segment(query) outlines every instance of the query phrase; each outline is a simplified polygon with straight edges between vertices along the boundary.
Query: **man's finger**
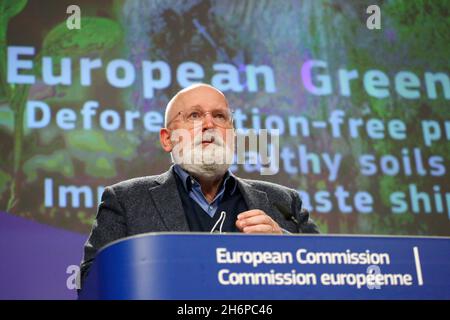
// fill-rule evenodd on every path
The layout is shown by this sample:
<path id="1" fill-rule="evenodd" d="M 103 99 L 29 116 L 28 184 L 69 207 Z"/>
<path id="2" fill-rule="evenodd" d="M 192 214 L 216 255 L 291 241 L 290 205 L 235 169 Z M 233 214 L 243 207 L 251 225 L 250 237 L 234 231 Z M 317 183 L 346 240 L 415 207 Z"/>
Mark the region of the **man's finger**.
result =
<path id="1" fill-rule="evenodd" d="M 261 224 L 263 225 L 259 225 L 244 227 L 243 232 L 247 234 L 270 234 L 275 232 L 273 226 L 269 225 Z"/>
<path id="2" fill-rule="evenodd" d="M 274 225 L 274 221 L 268 216 L 266 215 L 256 215 L 258 216 L 254 216 L 244 219 L 242 219 L 238 220 L 239 224 L 244 227 L 246 226 L 250 226 L 260 224 Z"/>
<path id="3" fill-rule="evenodd" d="M 241 213 L 236 217 L 240 220 L 241 219 L 245 219 L 253 216 L 262 215 L 266 215 L 264 211 L 257 209 L 252 209 L 254 210 L 249 210 Z"/>

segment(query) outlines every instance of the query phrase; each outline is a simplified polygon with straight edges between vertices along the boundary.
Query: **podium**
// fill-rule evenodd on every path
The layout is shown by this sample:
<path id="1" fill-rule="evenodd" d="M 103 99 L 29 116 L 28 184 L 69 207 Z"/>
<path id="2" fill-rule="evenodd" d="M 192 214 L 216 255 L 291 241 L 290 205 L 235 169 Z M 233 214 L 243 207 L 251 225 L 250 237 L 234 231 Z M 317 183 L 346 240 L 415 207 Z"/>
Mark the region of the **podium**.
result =
<path id="1" fill-rule="evenodd" d="M 89 274 L 79 295 L 79 299 L 118 299 L 229 300 L 253 300 L 352 299 L 450 299 L 450 238 L 442 237 L 349 236 L 335 235 L 256 235 L 232 234 L 173 233 L 148 233 L 118 240 L 101 249 L 91 267 Z"/>

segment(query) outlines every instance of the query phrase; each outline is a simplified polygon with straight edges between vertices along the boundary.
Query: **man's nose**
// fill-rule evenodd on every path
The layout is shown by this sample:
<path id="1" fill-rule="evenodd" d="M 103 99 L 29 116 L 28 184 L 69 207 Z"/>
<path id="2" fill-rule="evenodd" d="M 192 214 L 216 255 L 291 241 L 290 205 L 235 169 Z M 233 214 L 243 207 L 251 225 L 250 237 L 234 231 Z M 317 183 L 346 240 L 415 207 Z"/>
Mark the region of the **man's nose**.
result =
<path id="1" fill-rule="evenodd" d="M 204 115 L 203 122 L 203 130 L 212 129 L 210 128 L 215 128 L 215 124 L 212 117 L 211 113 L 207 113 Z"/>

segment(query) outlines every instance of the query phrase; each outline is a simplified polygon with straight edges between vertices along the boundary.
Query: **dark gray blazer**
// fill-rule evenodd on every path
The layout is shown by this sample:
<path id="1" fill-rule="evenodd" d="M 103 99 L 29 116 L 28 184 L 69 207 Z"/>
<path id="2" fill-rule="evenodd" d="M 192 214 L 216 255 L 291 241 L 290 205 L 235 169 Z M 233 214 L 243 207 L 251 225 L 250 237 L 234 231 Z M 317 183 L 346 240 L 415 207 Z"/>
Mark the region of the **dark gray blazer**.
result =
<path id="1" fill-rule="evenodd" d="M 189 228 L 178 191 L 172 167 L 166 172 L 160 175 L 143 177 L 128 180 L 105 188 L 92 229 L 84 248 L 84 256 L 81 266 L 81 281 L 83 282 L 98 250 L 107 244 L 120 238 L 148 232 L 189 232 Z M 307 210 L 301 210 L 302 203 L 297 192 L 292 189 L 272 183 L 235 177 L 239 188 L 249 209 L 259 209 L 264 211 L 284 229 L 293 233 L 319 233 L 318 228 L 310 218 Z M 289 219 L 289 215 L 293 216 L 297 223 Z"/>

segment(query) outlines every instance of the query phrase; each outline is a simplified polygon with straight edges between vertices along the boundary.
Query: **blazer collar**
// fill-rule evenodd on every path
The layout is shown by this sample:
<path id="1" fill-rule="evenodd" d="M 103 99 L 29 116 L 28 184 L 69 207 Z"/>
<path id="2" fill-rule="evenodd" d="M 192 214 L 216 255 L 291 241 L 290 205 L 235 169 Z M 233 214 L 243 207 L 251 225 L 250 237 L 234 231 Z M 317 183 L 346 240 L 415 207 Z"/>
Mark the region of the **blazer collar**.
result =
<path id="1" fill-rule="evenodd" d="M 155 181 L 158 185 L 150 188 L 149 190 L 155 206 L 160 216 L 168 231 L 172 231 L 185 232 L 189 231 L 189 228 L 184 211 L 177 187 L 172 165 L 168 171 L 156 177 Z"/>

